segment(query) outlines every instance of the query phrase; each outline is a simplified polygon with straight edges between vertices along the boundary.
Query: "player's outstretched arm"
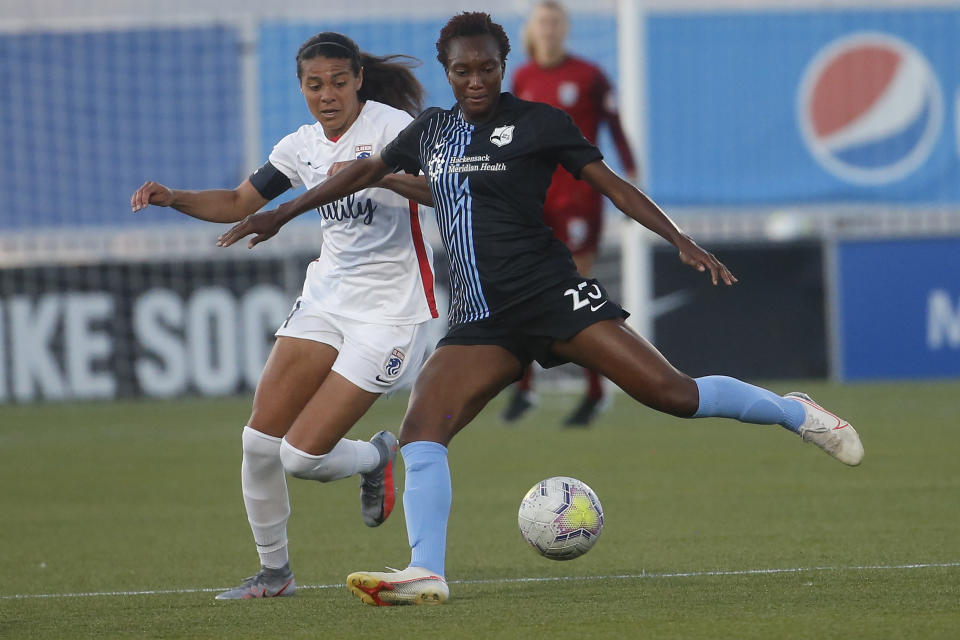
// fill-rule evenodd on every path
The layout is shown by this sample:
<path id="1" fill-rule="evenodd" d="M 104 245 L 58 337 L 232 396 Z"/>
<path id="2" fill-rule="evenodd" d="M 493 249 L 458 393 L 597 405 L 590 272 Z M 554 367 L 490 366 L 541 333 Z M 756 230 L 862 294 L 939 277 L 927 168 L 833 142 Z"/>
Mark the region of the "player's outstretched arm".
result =
<path id="1" fill-rule="evenodd" d="M 249 235 L 254 235 L 247 244 L 249 248 L 275 235 L 284 224 L 301 214 L 339 199 L 365 188 L 372 186 L 388 173 L 389 167 L 376 155 L 355 161 L 328 179 L 292 200 L 282 204 L 274 210 L 250 214 L 218 238 L 217 246 L 225 247 L 233 244 L 238 240 Z"/>
<path id="2" fill-rule="evenodd" d="M 131 195 L 131 210 L 137 212 L 151 205 L 173 208 L 189 216 L 212 222 L 225 223 L 233 223 L 258 210 L 268 202 L 247 179 L 235 189 L 217 189 L 194 191 L 172 189 L 154 181 L 147 181 Z"/>
<path id="3" fill-rule="evenodd" d="M 737 282 L 737 278 L 711 253 L 703 249 L 691 238 L 682 232 L 676 224 L 644 193 L 618 176 L 600 159 L 587 165 L 582 169 L 580 177 L 611 200 L 615 206 L 627 215 L 659 235 L 678 248 L 681 261 L 700 271 L 709 271 L 714 286 L 721 281 L 728 286 Z"/>
<path id="4" fill-rule="evenodd" d="M 407 199 L 429 207 L 434 207 L 433 197 L 425 176 L 421 175 L 417 176 L 403 173 L 394 173 L 385 175 L 376 186 L 389 189 Z"/>
<path id="5" fill-rule="evenodd" d="M 434 206 L 431 192 L 425 176 L 402 173 L 388 173 L 373 186 L 390 190 L 407 199 L 429 207 Z M 334 163 L 328 172 L 328 176 L 333 176 L 358 160 L 350 160 Z"/>

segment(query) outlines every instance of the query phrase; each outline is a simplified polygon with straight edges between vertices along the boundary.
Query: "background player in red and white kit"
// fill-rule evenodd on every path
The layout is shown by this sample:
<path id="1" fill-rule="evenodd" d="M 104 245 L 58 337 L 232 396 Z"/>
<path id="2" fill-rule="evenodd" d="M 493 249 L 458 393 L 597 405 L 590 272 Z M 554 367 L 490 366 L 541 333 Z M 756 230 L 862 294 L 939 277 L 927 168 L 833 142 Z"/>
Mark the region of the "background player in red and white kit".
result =
<path id="1" fill-rule="evenodd" d="M 361 474 L 361 513 L 367 526 L 379 526 L 391 512 L 395 497 L 391 465 L 397 450 L 397 437 L 384 430 L 366 442 L 343 438 L 382 393 L 411 385 L 429 348 L 426 321 L 438 316 L 433 293 L 432 254 L 423 237 L 418 206 L 407 197 L 430 202 L 423 178 L 399 174 L 317 209 L 322 218 L 323 244 L 320 257 L 309 265 L 301 294 L 281 328 L 256 390 L 252 413 L 242 435 L 242 492 L 262 569 L 237 587 L 219 594 L 216 599 L 242 599 L 293 595 L 297 587 L 290 567 L 286 526 L 290 510 L 285 474 L 325 482 Z M 355 42 L 340 33 L 319 33 L 301 45 L 297 55 L 297 76 L 309 110 L 316 120 L 281 139 L 261 168 L 234 190 L 181 191 L 148 181 L 130 199 L 134 212 L 150 204 L 172 207 L 194 217 L 213 222 L 238 222 L 293 186 L 319 186 L 344 163 L 376 154 L 409 124 L 420 107 L 423 90 L 403 61 L 361 53 Z"/>
<path id="2" fill-rule="evenodd" d="M 570 54 L 565 48 L 570 23 L 565 7 L 553 0 L 540 2 L 532 11 L 525 28 L 524 40 L 529 62 L 518 69 L 513 76 L 513 93 L 520 99 L 547 103 L 568 113 L 585 137 L 595 145 L 601 123 L 605 123 L 612 137 L 628 180 L 635 184 L 637 178 L 635 162 L 621 125 L 613 90 L 603 71 L 593 64 Z M 566 170 L 558 167 L 548 190 L 544 207 L 544 220 L 571 251 L 579 272 L 587 278 L 592 274 L 603 225 L 603 197 L 587 183 L 576 179 Z M 569 426 L 587 426 L 596 415 L 604 400 L 603 377 L 588 368 L 585 372 L 587 383 L 586 395 L 564 423 Z M 508 422 L 517 420 L 534 405 L 536 397 L 533 391 L 533 369 L 528 367 L 520 381 L 515 385 L 513 394 L 501 417 Z"/>

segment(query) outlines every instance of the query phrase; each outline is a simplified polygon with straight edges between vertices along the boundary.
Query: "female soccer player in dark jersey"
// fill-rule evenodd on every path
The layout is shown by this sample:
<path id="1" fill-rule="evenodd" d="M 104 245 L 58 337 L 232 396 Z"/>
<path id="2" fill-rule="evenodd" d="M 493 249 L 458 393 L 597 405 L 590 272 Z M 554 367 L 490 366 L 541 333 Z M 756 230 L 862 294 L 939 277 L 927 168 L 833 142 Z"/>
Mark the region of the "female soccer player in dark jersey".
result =
<path id="1" fill-rule="evenodd" d="M 714 284 L 732 285 L 737 280 L 725 266 L 686 235 L 643 193 L 613 173 L 563 112 L 542 103 L 525 102 L 500 91 L 509 45 L 505 32 L 484 13 L 463 13 L 451 19 L 441 32 L 437 51 L 458 104 L 451 109 L 426 110 L 377 156 L 359 160 L 323 184 L 273 211 L 253 214 L 219 238 L 223 247 L 253 233 L 249 247 L 270 237 L 295 215 L 371 184 L 394 169 L 425 171 L 450 263 L 452 290 L 449 330 L 417 378 L 399 436 L 406 469 L 404 505 L 412 557 L 408 568 L 394 573 L 360 572 L 348 576 L 348 587 L 368 605 L 441 603 L 450 595 L 444 576 L 447 523 L 452 493 L 447 457 L 449 441 L 498 393 L 517 378 L 532 358 L 548 366 L 568 361 L 598 370 L 637 400 L 650 407 L 683 418 L 719 416 L 757 424 L 780 424 L 848 465 L 859 465 L 864 452 L 855 429 L 798 392 L 782 396 L 729 377 L 714 376 L 692 379 L 675 369 L 656 349 L 623 322 L 625 314 L 599 284 L 578 275 L 568 250 L 542 221 L 543 200 L 554 169 L 558 163 L 608 197 L 622 211 L 675 245 L 682 262 L 708 275 Z"/>
<path id="2" fill-rule="evenodd" d="M 520 99 L 547 103 L 568 113 L 586 139 L 595 145 L 600 125 L 605 124 L 611 135 L 629 182 L 636 184 L 636 170 L 633 156 L 621 125 L 613 90 L 603 71 L 595 65 L 568 52 L 565 43 L 569 28 L 569 18 L 563 6 L 555 0 L 542 0 L 531 12 L 524 31 L 524 44 L 530 60 L 514 72 L 513 93 Z M 544 203 L 544 221 L 570 250 L 579 273 L 587 278 L 591 276 L 600 241 L 604 218 L 602 195 L 588 184 L 559 167 L 555 172 Z M 577 407 L 564 421 L 565 426 L 588 426 L 602 408 L 610 405 L 605 397 L 603 379 L 596 371 L 585 369 L 586 393 Z M 506 422 L 518 421 L 536 402 L 533 367 L 528 367 L 516 385 L 501 418 Z"/>

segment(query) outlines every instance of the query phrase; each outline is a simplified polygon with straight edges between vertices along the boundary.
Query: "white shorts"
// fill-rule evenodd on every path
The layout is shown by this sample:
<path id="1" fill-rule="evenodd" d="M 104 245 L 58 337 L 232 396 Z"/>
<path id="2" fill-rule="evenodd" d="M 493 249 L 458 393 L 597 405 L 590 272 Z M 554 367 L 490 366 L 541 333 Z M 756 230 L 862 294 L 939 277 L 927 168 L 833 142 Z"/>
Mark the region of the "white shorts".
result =
<path id="1" fill-rule="evenodd" d="M 387 325 L 366 323 L 336 315 L 314 307 L 309 299 L 300 297 L 296 302 L 290 314 L 274 335 L 312 340 L 332 346 L 339 353 L 331 369 L 360 388 L 373 393 L 389 393 L 412 385 L 426 357 L 430 335 L 426 328 L 427 322 L 410 325 Z"/>

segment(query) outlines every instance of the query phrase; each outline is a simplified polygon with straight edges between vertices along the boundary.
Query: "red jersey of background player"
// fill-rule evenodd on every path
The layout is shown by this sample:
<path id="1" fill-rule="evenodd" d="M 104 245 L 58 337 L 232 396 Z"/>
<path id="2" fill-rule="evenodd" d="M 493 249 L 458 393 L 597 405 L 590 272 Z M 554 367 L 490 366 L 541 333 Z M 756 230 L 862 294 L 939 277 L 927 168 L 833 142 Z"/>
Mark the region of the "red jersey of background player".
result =
<path id="1" fill-rule="evenodd" d="M 518 69 L 513 78 L 513 92 L 521 99 L 548 103 L 567 112 L 588 140 L 595 144 L 601 122 L 607 123 L 626 173 L 635 175 L 635 162 L 621 126 L 612 89 L 604 73 L 596 66 L 582 59 L 568 54 L 560 64 L 552 67 L 542 67 L 531 61 Z M 544 205 L 545 219 L 572 251 L 596 251 L 599 235 L 603 204 L 601 195 L 584 182 L 576 179 L 564 169 L 558 168 L 555 174 Z M 588 221 L 580 234 L 573 228 L 568 228 L 571 217 Z"/>

